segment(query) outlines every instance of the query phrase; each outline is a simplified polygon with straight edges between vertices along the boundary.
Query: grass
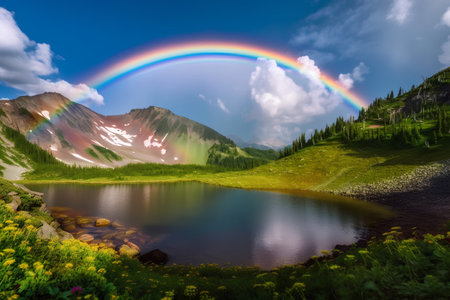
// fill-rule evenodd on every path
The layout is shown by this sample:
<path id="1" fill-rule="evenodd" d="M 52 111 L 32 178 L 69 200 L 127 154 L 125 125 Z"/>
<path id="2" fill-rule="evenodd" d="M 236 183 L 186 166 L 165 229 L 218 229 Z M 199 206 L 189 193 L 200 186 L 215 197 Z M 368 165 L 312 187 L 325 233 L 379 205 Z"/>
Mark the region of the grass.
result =
<path id="1" fill-rule="evenodd" d="M 261 188 L 315 190 L 336 190 L 345 186 L 371 183 L 402 175 L 421 165 L 450 158 L 450 137 L 442 140 L 440 144 L 430 148 L 422 147 L 399 149 L 389 146 L 370 146 L 348 145 L 343 144 L 337 139 L 306 148 L 295 154 L 282 159 L 248 171 L 231 173 L 218 174 L 214 177 L 202 179 L 206 182 L 244 188 Z"/>
<path id="2" fill-rule="evenodd" d="M 145 181 L 149 179 L 159 181 L 194 180 L 203 175 L 209 175 L 230 170 L 223 167 L 209 165 L 205 166 L 197 165 L 169 165 L 148 163 L 146 164 L 129 164 L 122 167 L 111 168 L 89 167 L 84 167 L 70 166 L 62 164 L 53 165 L 41 164 L 37 165 L 35 169 L 26 175 L 26 182 L 58 181 L 101 182 L 105 181 L 110 182 L 118 181 L 119 182 L 138 182 Z"/>
<path id="3" fill-rule="evenodd" d="M 26 175 L 24 182 L 31 183 L 57 182 L 62 183 L 76 182 L 81 183 L 135 183 L 156 182 L 195 181 L 231 187 L 254 189 L 335 191 L 350 186 L 371 183 L 403 175 L 422 165 L 436 161 L 450 159 L 450 136 L 440 138 L 439 144 L 429 147 L 422 147 L 398 148 L 387 145 L 382 146 L 370 145 L 344 144 L 337 138 L 304 149 L 295 154 L 250 170 L 240 171 L 231 171 L 224 168 L 212 166 L 186 165 L 136 164 L 113 169 L 97 168 L 78 168 L 74 167 L 41 165 L 35 170 Z"/>

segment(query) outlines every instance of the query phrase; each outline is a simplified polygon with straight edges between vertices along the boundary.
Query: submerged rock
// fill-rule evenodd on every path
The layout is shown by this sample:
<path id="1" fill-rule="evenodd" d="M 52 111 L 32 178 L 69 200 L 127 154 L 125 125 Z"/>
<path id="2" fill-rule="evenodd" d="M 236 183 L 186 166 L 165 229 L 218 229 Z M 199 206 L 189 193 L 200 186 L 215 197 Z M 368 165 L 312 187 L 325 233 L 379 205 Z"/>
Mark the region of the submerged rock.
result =
<path id="1" fill-rule="evenodd" d="M 93 223 L 94 221 L 93 219 L 86 217 L 78 217 L 76 220 L 77 225 L 86 225 L 90 223 Z"/>
<path id="2" fill-rule="evenodd" d="M 117 221 L 113 221 L 111 225 L 114 227 L 119 229 L 124 227 L 124 225 L 123 225 Z"/>
<path id="3" fill-rule="evenodd" d="M 72 224 L 66 224 L 62 226 L 62 229 L 66 231 L 74 231 L 76 228 L 75 224 L 71 223 Z"/>
<path id="4" fill-rule="evenodd" d="M 164 252 L 159 249 L 155 249 L 145 254 L 140 256 L 138 259 L 145 265 L 150 264 L 165 265 L 168 261 L 168 254 Z"/>
<path id="5" fill-rule="evenodd" d="M 105 227 L 110 225 L 111 224 L 110 220 L 109 220 L 105 218 L 100 218 L 96 220 L 95 226 L 98 227 Z"/>
<path id="6" fill-rule="evenodd" d="M 90 234 L 83 234 L 79 236 L 78 239 L 79 240 L 83 242 L 84 242 L 88 243 L 93 241 L 94 240 L 94 236 Z"/>

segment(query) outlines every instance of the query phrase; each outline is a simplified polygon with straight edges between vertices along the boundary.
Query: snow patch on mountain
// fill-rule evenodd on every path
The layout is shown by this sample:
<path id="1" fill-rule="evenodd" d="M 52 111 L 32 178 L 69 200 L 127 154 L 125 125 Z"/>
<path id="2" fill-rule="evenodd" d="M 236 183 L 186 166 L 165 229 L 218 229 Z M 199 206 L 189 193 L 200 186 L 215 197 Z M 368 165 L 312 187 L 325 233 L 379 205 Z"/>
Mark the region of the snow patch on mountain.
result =
<path id="1" fill-rule="evenodd" d="M 83 160 L 87 162 L 94 163 L 93 161 L 86 158 L 76 153 L 71 153 L 71 155 L 81 160 Z"/>

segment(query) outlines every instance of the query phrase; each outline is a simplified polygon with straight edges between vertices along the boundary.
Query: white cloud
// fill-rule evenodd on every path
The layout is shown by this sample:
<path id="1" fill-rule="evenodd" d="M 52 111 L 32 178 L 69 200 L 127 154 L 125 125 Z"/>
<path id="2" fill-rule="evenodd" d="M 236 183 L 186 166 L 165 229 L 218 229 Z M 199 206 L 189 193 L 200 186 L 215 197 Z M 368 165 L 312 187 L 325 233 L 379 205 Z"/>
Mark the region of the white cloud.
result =
<path id="1" fill-rule="evenodd" d="M 13 14 L 0 6 L 0 82 L 6 85 L 25 92 L 30 95 L 46 92 L 58 92 L 73 100 L 89 100 L 99 104 L 103 103 L 103 97 L 96 90 L 91 88 L 85 84 L 78 84 L 74 85 L 64 80 L 58 80 L 54 81 L 43 77 L 57 73 L 58 69 L 52 65 L 53 54 L 48 44 L 44 43 L 38 43 L 29 39 L 20 29 L 13 18 Z"/>
<path id="2" fill-rule="evenodd" d="M 410 14 L 410 11 L 412 6 L 412 2 L 409 0 L 394 0 L 394 2 L 391 9 L 386 18 L 389 20 L 393 20 L 399 24 L 403 24 L 406 20 Z"/>
<path id="3" fill-rule="evenodd" d="M 364 79 L 364 75 L 368 73 L 369 73 L 369 69 L 363 62 L 359 62 L 361 63 L 356 67 L 354 69 L 352 75 L 354 80 L 362 82 Z"/>
<path id="4" fill-rule="evenodd" d="M 439 56 L 438 58 L 439 62 L 446 66 L 450 66 L 450 36 L 448 36 L 447 41 L 441 46 L 442 52 Z M 450 7 L 448 7 L 446 11 L 443 15 L 441 19 L 441 22 L 445 25 L 449 27 L 450 27 Z"/>
<path id="5" fill-rule="evenodd" d="M 10 99 L 5 97 L 1 97 L 0 100 L 10 100 Z"/>
<path id="6" fill-rule="evenodd" d="M 445 25 L 449 27 L 450 27 L 450 7 L 448 7 L 446 11 L 443 15 L 441 19 L 441 22 Z"/>
<path id="7" fill-rule="evenodd" d="M 208 98 L 204 95 L 200 93 L 199 95 L 198 93 L 198 97 L 202 100 L 208 103 L 208 104 L 212 104 L 212 103 L 211 99 Z"/>
<path id="8" fill-rule="evenodd" d="M 443 51 L 441 55 L 438 58 L 441 63 L 446 66 L 450 66 L 450 36 L 449 36 L 447 41 L 441 46 L 442 51 Z"/>
<path id="9" fill-rule="evenodd" d="M 315 80 L 319 79 L 320 75 L 320 69 L 315 65 L 315 61 L 311 59 L 307 56 L 302 56 L 297 59 L 297 62 L 303 66 L 302 71 L 302 72 L 306 74 L 310 79 Z"/>
<path id="10" fill-rule="evenodd" d="M 316 116 L 324 114 L 335 108 L 341 100 L 336 94 L 329 92 L 319 79 L 320 73 L 320 69 L 316 66 L 314 61 L 306 56 L 302 56 L 298 60 L 304 67 L 302 73 L 308 89 L 296 84 L 293 79 L 289 77 L 283 69 L 278 66 L 274 60 L 270 60 L 263 58 L 258 58 L 256 69 L 252 72 L 249 84 L 251 88 L 251 96 L 260 112 L 257 119 L 261 122 L 260 131 L 257 135 L 258 142 L 265 145 L 276 147 L 289 142 L 292 138 L 288 127 L 297 124 L 309 121 Z"/>
<path id="11" fill-rule="evenodd" d="M 349 73 L 345 73 L 347 74 L 339 74 L 338 79 L 339 83 L 344 87 L 347 89 L 351 89 L 353 87 L 354 81 L 352 78 L 352 75 Z"/>
<path id="12" fill-rule="evenodd" d="M 217 101 L 217 103 L 220 109 L 225 112 L 228 113 L 230 113 L 229 109 L 226 106 L 222 100 L 218 98 Z"/>
<path id="13" fill-rule="evenodd" d="M 369 69 L 362 61 L 359 65 L 354 68 L 352 73 L 340 74 L 339 73 L 338 79 L 339 83 L 344 87 L 347 89 L 351 89 L 354 85 L 354 82 L 357 81 L 362 82 L 364 79 L 364 75 L 368 73 Z"/>

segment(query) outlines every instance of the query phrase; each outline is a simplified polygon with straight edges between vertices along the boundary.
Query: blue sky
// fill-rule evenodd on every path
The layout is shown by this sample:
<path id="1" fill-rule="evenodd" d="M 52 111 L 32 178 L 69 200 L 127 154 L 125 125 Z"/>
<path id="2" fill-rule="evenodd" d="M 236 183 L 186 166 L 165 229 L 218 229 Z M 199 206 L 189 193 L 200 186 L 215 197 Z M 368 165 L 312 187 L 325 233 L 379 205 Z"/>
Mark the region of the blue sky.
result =
<path id="1" fill-rule="evenodd" d="M 307 59 L 317 70 L 333 76 L 369 102 L 374 99 L 400 87 L 407 88 L 450 64 L 450 12 L 446 14 L 450 1 L 446 0 L 423 1 L 419 0 L 285 1 L 137 1 L 36 1 L 6 0 L 1 3 L 0 23 L 8 25 L 0 29 L 0 98 L 12 98 L 25 94 L 33 94 L 48 90 L 60 91 L 68 96 L 79 90 L 87 91 L 93 100 L 86 103 L 95 111 L 105 114 L 121 114 L 133 109 L 153 105 L 161 106 L 209 126 L 226 135 L 235 135 L 249 141 L 278 146 L 288 143 L 300 133 L 325 125 L 340 115 L 348 116 L 357 113 L 332 93 L 327 93 L 314 79 L 287 72 L 267 61 L 242 64 L 236 61 L 199 62 L 171 65 L 141 71 L 96 91 L 83 84 L 87 74 L 94 72 L 110 62 L 139 50 L 183 41 L 220 40 L 247 42 Z"/>

